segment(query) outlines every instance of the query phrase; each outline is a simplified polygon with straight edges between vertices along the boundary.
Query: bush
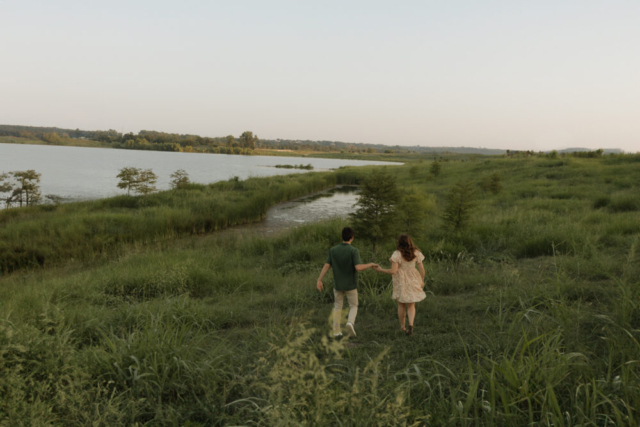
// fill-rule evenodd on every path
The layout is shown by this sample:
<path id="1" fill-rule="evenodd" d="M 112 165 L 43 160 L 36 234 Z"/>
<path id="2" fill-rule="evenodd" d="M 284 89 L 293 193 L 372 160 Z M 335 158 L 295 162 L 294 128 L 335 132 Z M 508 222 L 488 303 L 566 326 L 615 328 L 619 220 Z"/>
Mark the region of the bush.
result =
<path id="1" fill-rule="evenodd" d="M 619 195 L 612 198 L 608 208 L 613 212 L 629 212 L 636 211 L 640 210 L 640 196 L 624 195 Z"/>
<path id="2" fill-rule="evenodd" d="M 471 219 L 472 210 L 476 207 L 475 198 L 475 194 L 471 182 L 467 181 L 460 181 L 450 191 L 447 197 L 443 217 L 447 229 L 451 231 L 456 232 L 463 230 L 467 226 Z"/>

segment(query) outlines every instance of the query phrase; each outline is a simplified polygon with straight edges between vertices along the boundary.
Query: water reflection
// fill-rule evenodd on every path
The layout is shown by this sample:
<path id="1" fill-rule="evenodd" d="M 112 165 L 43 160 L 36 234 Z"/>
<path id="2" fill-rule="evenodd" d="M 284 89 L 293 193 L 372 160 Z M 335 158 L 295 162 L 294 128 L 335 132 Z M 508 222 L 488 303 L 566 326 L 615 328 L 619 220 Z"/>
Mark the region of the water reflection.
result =
<path id="1" fill-rule="evenodd" d="M 359 188 L 354 186 L 341 186 L 280 204 L 268 209 L 266 219 L 259 223 L 249 226 L 245 228 L 262 233 L 272 233 L 278 230 L 288 229 L 300 224 L 317 221 L 334 217 L 340 217 L 344 218 L 354 211 L 354 205 L 357 201 L 359 196 Z"/>

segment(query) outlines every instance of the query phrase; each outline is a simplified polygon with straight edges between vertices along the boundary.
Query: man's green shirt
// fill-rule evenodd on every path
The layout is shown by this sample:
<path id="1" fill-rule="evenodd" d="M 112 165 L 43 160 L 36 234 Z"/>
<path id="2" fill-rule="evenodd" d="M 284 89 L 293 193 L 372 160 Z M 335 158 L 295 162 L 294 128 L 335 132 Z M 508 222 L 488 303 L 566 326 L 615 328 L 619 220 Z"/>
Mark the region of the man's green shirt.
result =
<path id="1" fill-rule="evenodd" d="M 358 250 L 347 243 L 341 243 L 330 250 L 325 263 L 332 265 L 334 280 L 334 289 L 338 291 L 349 291 L 357 288 L 357 283 L 358 273 L 354 266 L 363 264 L 360 257 Z"/>

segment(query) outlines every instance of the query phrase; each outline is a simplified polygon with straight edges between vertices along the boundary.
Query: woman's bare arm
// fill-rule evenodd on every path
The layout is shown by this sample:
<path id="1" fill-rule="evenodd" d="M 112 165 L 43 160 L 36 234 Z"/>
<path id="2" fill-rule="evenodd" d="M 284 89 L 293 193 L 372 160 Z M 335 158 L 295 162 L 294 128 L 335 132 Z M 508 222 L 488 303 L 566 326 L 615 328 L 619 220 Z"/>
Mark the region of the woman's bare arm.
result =
<path id="1" fill-rule="evenodd" d="M 423 264 L 424 263 L 418 263 L 418 268 L 420 272 L 423 282 L 425 278 L 425 270 Z"/>

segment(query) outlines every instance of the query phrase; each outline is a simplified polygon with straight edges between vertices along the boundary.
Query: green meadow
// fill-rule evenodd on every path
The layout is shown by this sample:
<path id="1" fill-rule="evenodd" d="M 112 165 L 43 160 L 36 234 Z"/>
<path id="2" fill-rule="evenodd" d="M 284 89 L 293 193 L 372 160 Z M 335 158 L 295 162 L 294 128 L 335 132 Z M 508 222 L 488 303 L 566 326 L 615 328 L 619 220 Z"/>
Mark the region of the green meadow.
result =
<path id="1" fill-rule="evenodd" d="M 638 426 L 640 416 L 640 155 L 613 155 L 600 158 L 492 157 L 456 157 L 442 160 L 439 176 L 430 175 L 431 160 L 383 168 L 395 177 L 401 192 L 421 195 L 428 201 L 424 231 L 412 237 L 425 255 L 427 300 L 418 303 L 414 335 L 407 337 L 399 329 L 389 276 L 368 270 L 360 274 L 357 338 L 335 341 L 328 336 L 333 298 L 331 272 L 325 281 L 325 291 L 319 293 L 314 285 L 329 248 L 340 242 L 340 230 L 350 222 L 333 218 L 264 237 L 242 229 L 222 229 L 260 220 L 270 205 L 340 184 L 359 184 L 374 167 L 224 182 L 158 193 L 145 197 L 123 197 L 63 205 L 0 211 L 0 425 L 123 426 L 295 425 L 368 426 L 409 425 L 446 426 Z M 497 173 L 503 189 L 495 194 L 478 187 L 469 227 L 456 233 L 446 230 L 441 217 L 449 191 L 459 181 L 481 182 Z M 387 265 L 395 246 L 393 236 L 371 251 L 371 243 L 355 236 L 363 261 Z"/>

